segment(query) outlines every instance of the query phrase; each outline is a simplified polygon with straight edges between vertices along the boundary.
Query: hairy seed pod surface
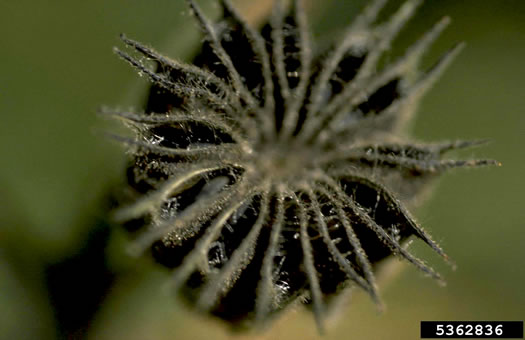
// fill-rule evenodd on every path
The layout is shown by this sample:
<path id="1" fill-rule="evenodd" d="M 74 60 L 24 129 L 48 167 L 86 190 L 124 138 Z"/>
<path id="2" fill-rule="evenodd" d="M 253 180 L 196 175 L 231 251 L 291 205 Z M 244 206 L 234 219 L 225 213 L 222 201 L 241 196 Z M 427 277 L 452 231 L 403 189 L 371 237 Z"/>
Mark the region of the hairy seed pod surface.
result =
<path id="1" fill-rule="evenodd" d="M 224 14 L 218 22 L 210 21 L 193 0 L 187 3 L 206 38 L 192 65 L 170 59 L 141 43 L 122 36 L 123 41 L 134 53 L 115 49 L 116 53 L 152 82 L 149 99 L 144 112 L 104 111 L 124 121 L 135 133 L 134 137 L 113 136 L 130 147 L 132 158 L 128 171 L 129 198 L 114 216 L 137 235 L 132 248 L 137 255 L 149 251 L 156 261 L 173 270 L 172 285 L 194 308 L 221 318 L 236 328 L 265 324 L 296 301 L 302 301 L 312 309 L 320 331 L 326 313 L 344 289 L 355 286 L 367 292 L 376 304 L 381 305 L 376 279 L 377 264 L 394 254 L 440 282 L 441 276 L 403 246 L 411 236 L 421 240 L 443 258 L 448 259 L 440 247 L 407 211 L 406 204 L 418 200 L 427 183 L 448 169 L 496 164 L 490 160 L 454 160 L 441 158 L 447 151 L 472 146 L 480 142 L 459 141 L 430 144 L 419 143 L 404 136 L 403 129 L 412 116 L 418 102 L 462 48 L 461 43 L 450 50 L 428 70 L 420 73 L 418 64 L 423 54 L 449 22 L 448 17 L 439 21 L 397 60 L 379 68 L 379 60 L 421 1 L 408 0 L 385 22 L 376 25 L 376 17 L 387 1 L 373 0 L 350 25 L 332 49 L 316 53 L 301 0 L 293 1 L 289 9 L 277 0 L 270 18 L 260 31 L 250 27 L 228 0 L 220 0 Z"/>

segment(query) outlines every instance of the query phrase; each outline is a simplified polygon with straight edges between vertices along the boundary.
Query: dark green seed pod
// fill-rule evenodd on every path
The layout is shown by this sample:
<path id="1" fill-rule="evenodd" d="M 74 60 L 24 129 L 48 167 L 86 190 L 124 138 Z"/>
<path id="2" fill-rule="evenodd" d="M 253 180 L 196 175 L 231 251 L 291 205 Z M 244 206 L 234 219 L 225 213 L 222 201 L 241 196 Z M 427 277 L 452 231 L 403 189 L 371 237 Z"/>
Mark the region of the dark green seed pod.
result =
<path id="1" fill-rule="evenodd" d="M 405 249 L 404 244 L 412 235 L 421 240 L 447 260 L 445 253 L 418 224 L 406 209 L 405 204 L 415 200 L 429 181 L 450 168 L 496 164 L 489 160 L 442 160 L 444 152 L 470 146 L 477 142 L 421 144 L 403 136 L 402 129 L 411 118 L 419 100 L 463 47 L 460 43 L 449 51 L 429 70 L 420 73 L 418 64 L 423 54 L 449 22 L 448 18 L 439 21 L 397 60 L 380 68 L 378 61 L 421 1 L 407 0 L 387 22 L 375 25 L 376 18 L 386 1 L 375 0 L 356 18 L 333 48 L 316 56 L 301 1 L 294 1 L 289 11 L 278 0 L 269 21 L 259 32 L 250 27 L 227 0 L 220 1 L 225 12 L 218 22 L 210 22 L 193 1 L 187 1 L 204 34 L 205 42 L 193 65 L 172 60 L 138 42 L 122 37 L 126 45 L 152 61 L 152 66 L 118 48 L 115 52 L 153 82 L 145 112 L 107 112 L 125 121 L 135 133 L 135 138 L 116 137 L 130 147 L 132 159 L 127 178 L 133 192 L 128 203 L 116 212 L 116 218 L 138 234 L 132 246 L 138 255 L 150 251 L 156 261 L 173 270 L 172 285 L 197 309 L 219 317 L 236 327 L 245 327 L 268 322 L 299 298 L 312 308 L 321 331 L 325 313 L 346 287 L 357 286 L 366 291 L 377 304 L 381 304 L 375 279 L 377 264 L 393 254 L 405 259 L 426 274 L 440 281 L 440 275 Z"/>

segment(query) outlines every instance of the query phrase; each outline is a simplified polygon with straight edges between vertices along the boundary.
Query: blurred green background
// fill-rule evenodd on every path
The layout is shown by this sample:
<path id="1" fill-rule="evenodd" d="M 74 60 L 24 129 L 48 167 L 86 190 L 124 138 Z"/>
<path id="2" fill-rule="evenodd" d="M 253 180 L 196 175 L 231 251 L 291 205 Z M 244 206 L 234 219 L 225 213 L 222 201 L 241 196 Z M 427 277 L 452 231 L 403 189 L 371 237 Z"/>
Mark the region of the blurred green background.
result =
<path id="1" fill-rule="evenodd" d="M 53 339 L 57 338 L 122 339 L 226 339 L 233 336 L 220 323 L 192 314 L 161 288 L 169 274 L 145 261 L 132 260 L 125 255 L 126 235 L 104 223 L 106 196 L 122 179 L 125 156 L 122 148 L 101 136 L 99 132 L 113 128 L 94 113 L 102 105 L 124 108 L 141 106 L 147 83 L 111 52 L 121 31 L 173 57 L 188 59 L 200 39 L 182 0 L 126 1 L 93 0 L 88 2 L 19 0 L 0 2 L 0 149 L 2 160 L 0 175 L 0 339 Z M 503 167 L 455 171 L 443 177 L 426 206 L 414 212 L 423 226 L 432 233 L 459 266 L 455 272 L 417 243 L 412 248 L 426 258 L 447 278 L 448 286 L 443 288 L 409 267 L 381 290 L 388 312 L 378 315 L 369 299 L 358 293 L 342 311 L 324 339 L 418 339 L 420 320 L 523 320 L 525 316 L 525 68 L 525 0 L 443 0 L 426 2 L 403 32 L 386 60 L 391 60 L 442 16 L 449 15 L 454 20 L 426 57 L 426 67 L 455 42 L 467 41 L 467 48 L 424 99 L 412 132 L 423 141 L 489 138 L 492 144 L 460 153 L 462 157 L 495 158 L 503 163 Z M 311 0 L 310 17 L 318 39 L 339 31 L 367 1 Z M 300 309 L 282 318 L 262 339 L 318 339 L 312 316 Z M 260 17 L 268 1 L 237 1 L 250 18 Z M 91 288 L 106 293 L 106 298 L 90 300 Z M 209 14 L 217 11 L 212 1 L 201 1 Z M 77 313 L 90 316 L 76 325 Z M 65 291 L 69 292 L 64 302 L 56 299 Z M 396 8 L 402 2 L 392 0 L 390 8 Z M 71 325 L 62 325 L 58 320 L 69 320 Z"/>

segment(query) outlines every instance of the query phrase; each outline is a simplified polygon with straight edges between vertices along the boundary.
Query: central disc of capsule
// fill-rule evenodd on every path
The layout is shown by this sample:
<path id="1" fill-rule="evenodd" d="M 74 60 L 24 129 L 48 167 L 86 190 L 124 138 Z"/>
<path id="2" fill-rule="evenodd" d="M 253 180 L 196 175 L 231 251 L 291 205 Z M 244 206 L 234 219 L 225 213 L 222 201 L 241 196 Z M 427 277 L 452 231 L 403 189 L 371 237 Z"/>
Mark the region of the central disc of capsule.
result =
<path id="1" fill-rule="evenodd" d="M 287 143 L 278 143 L 264 147 L 261 151 L 256 153 L 257 157 L 254 159 L 252 171 L 253 171 L 264 178 L 269 178 L 275 180 L 284 180 L 288 181 L 298 177 L 308 167 L 313 156 L 310 152 L 304 150 L 306 148 L 295 147 Z"/>

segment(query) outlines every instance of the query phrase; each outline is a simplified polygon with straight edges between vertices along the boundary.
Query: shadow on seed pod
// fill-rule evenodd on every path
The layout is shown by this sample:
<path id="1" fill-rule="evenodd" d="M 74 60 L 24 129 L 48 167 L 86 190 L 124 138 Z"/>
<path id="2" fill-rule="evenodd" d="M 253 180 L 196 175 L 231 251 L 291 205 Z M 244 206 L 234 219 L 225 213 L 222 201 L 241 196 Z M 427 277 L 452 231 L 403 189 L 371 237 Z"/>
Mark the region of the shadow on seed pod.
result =
<path id="1" fill-rule="evenodd" d="M 131 247 L 135 256 L 149 252 L 157 262 L 174 271 L 170 283 L 194 309 L 219 317 L 238 330 L 266 325 L 294 302 L 301 301 L 313 310 L 318 327 L 322 333 L 325 316 L 344 290 L 356 286 L 367 292 L 381 310 L 381 303 L 376 282 L 377 265 L 392 255 L 402 258 L 442 284 L 441 276 L 406 249 L 406 241 L 413 236 L 422 241 L 450 263 L 447 255 L 407 211 L 405 204 L 418 200 L 429 182 L 448 169 L 499 164 L 491 160 L 454 160 L 441 158 L 447 151 L 473 146 L 482 142 L 466 141 L 423 144 L 403 136 L 403 128 L 411 119 L 419 100 L 464 46 L 458 43 L 430 68 L 421 73 L 417 66 L 423 54 L 449 23 L 448 17 L 439 21 L 406 51 L 405 55 L 381 68 L 378 61 L 422 1 L 406 0 L 386 22 L 375 23 L 386 0 L 372 0 L 328 51 L 317 51 L 311 37 L 302 2 L 298 0 L 287 6 L 277 1 L 267 22 L 259 32 L 249 25 L 228 0 L 222 0 L 223 16 L 216 22 L 210 21 L 192 0 L 187 3 L 206 39 L 192 65 L 169 59 L 146 45 L 122 36 L 122 41 L 132 52 L 115 49 L 116 53 L 152 82 L 145 112 L 102 111 L 108 115 L 120 119 L 135 133 L 134 137 L 112 136 L 128 146 L 132 156 L 128 170 L 129 194 L 114 217 L 136 236 Z"/>

